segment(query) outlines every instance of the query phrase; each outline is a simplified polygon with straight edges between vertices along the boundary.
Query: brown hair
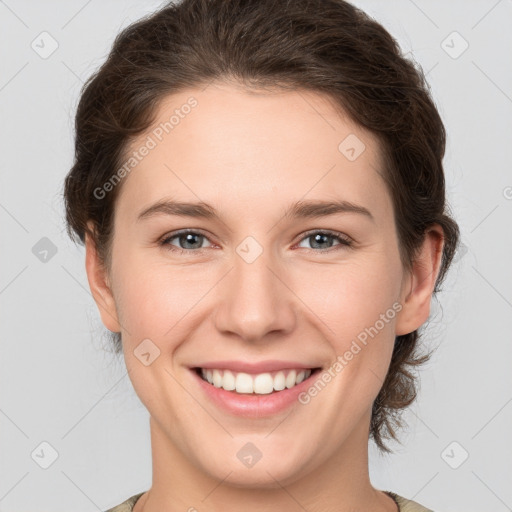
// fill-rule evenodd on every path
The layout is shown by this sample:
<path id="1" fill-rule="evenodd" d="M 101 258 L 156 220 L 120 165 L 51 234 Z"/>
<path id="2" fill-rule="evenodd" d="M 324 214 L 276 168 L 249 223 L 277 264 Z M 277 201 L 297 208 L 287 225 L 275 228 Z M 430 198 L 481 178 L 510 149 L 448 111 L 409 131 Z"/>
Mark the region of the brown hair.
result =
<path id="1" fill-rule="evenodd" d="M 110 265 L 114 206 L 121 184 L 99 199 L 94 191 L 108 181 L 122 164 L 129 142 L 152 125 L 160 102 L 169 94 L 215 81 L 232 81 L 248 88 L 306 90 L 322 93 L 331 98 L 357 123 L 378 136 L 385 163 L 384 176 L 392 200 L 402 263 L 405 269 L 410 269 L 427 227 L 438 223 L 444 230 L 444 243 L 442 261 L 434 292 L 438 291 L 458 246 L 459 230 L 445 202 L 445 185 L 442 161 L 445 149 L 445 129 L 432 99 L 421 68 L 404 57 L 396 41 L 382 26 L 357 8 L 342 0 L 185 0 L 177 4 L 171 3 L 125 28 L 116 38 L 107 60 L 83 86 L 76 116 L 75 160 L 64 184 L 67 230 L 72 239 L 84 242 L 86 231 L 91 236 L 107 269 Z M 429 360 L 431 353 L 420 356 L 416 352 L 420 333 L 414 332 L 396 337 L 391 363 L 384 383 L 372 407 L 370 434 L 381 451 L 390 452 L 383 439 L 397 439 L 395 428 L 403 427 L 398 413 L 416 399 L 416 377 L 409 370 Z M 119 333 L 112 334 L 116 354 L 122 352 L 122 341 Z M 91 219 L 95 225 L 94 232 L 89 232 L 86 224 Z"/>

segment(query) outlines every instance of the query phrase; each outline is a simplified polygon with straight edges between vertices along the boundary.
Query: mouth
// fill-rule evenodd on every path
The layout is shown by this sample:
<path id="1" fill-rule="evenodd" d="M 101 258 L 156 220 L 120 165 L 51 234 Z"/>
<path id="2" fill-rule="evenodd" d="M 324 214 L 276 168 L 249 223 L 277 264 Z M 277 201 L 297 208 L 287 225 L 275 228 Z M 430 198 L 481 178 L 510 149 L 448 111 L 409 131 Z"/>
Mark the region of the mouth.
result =
<path id="1" fill-rule="evenodd" d="M 284 369 L 270 372 L 256 373 L 236 372 L 228 369 L 206 368 L 195 367 L 191 368 L 203 381 L 216 388 L 239 395 L 265 395 L 276 394 L 287 390 L 292 389 L 306 381 L 314 378 L 322 369 L 321 367 L 310 368 Z"/>

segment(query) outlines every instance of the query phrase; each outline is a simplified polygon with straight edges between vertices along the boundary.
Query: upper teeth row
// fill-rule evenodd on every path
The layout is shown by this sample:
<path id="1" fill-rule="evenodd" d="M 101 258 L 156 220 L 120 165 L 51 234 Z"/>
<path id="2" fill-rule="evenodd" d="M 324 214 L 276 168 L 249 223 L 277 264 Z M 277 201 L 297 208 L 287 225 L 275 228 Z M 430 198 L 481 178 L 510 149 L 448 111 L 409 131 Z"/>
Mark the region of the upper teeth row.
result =
<path id="1" fill-rule="evenodd" d="M 273 392 L 273 390 L 280 391 L 285 388 L 291 388 L 300 383 L 311 375 L 312 370 L 290 370 L 286 376 L 284 371 L 279 371 L 273 376 L 269 373 L 265 373 L 253 375 L 245 373 L 234 373 L 229 370 L 207 369 L 201 369 L 201 373 L 204 379 L 216 387 L 220 387 L 228 391 L 235 391 L 239 393 L 245 393 L 268 394 Z"/>

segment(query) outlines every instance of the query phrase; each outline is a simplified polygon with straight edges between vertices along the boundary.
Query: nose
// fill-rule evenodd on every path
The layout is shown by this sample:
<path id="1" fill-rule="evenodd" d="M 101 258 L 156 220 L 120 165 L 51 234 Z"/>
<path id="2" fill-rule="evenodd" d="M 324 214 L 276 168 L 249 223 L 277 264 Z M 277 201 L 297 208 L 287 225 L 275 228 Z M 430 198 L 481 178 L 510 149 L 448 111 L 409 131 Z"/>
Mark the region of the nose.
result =
<path id="1" fill-rule="evenodd" d="M 249 262 L 235 254 L 233 267 L 226 277 L 220 283 L 218 304 L 215 316 L 215 324 L 220 333 L 225 336 L 236 336 L 248 342 L 255 343 L 269 339 L 269 335 L 284 336 L 292 332 L 296 324 L 298 300 L 291 289 L 287 286 L 285 272 L 263 252 L 255 261 Z"/>

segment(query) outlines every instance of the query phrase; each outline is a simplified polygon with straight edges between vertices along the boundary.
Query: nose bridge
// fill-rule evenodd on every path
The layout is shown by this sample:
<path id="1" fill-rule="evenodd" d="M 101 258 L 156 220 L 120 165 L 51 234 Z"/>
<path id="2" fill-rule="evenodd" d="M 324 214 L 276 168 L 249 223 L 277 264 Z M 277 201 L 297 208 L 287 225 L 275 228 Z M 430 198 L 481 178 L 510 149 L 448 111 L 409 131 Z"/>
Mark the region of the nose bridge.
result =
<path id="1" fill-rule="evenodd" d="M 294 327 L 295 318 L 290 290 L 275 276 L 280 274 L 273 269 L 276 265 L 271 255 L 271 251 L 264 251 L 262 246 L 252 237 L 247 237 L 236 249 L 236 254 L 233 255 L 233 268 L 224 281 L 222 293 L 216 317 L 217 328 L 225 333 L 231 331 L 248 340 L 255 341 L 264 337 L 268 333 L 274 331 L 282 331 L 282 335 Z"/>

